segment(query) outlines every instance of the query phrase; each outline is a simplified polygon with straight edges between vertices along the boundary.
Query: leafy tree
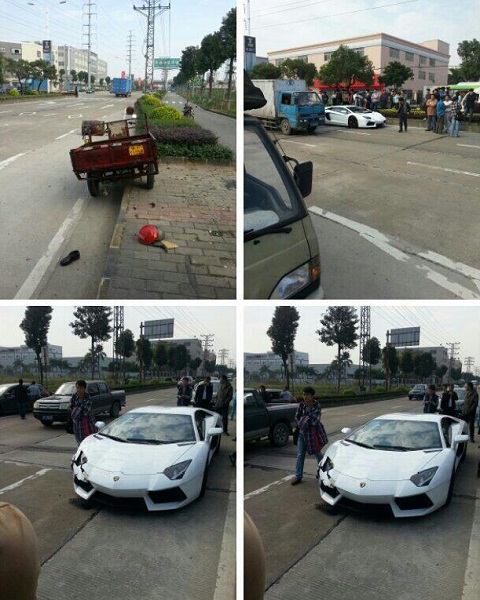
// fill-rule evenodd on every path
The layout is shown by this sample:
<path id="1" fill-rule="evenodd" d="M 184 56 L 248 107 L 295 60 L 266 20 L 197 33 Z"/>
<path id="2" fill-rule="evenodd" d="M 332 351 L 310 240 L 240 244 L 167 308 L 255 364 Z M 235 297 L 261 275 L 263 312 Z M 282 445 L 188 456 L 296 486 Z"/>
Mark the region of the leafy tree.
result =
<path id="1" fill-rule="evenodd" d="M 47 340 L 52 314 L 53 308 L 49 306 L 31 306 L 26 308 L 24 318 L 19 326 L 25 334 L 25 344 L 35 352 L 38 368 L 40 375 L 41 384 L 43 384 L 43 363 L 41 357 L 42 350 L 47 344 Z"/>
<path id="2" fill-rule="evenodd" d="M 228 100 L 230 98 L 232 85 L 232 81 L 234 70 L 234 65 L 236 58 L 236 42 L 237 38 L 236 33 L 236 8 L 232 8 L 222 20 L 222 25 L 220 29 L 221 43 L 222 41 L 224 56 L 224 60 L 228 60 L 228 75 L 227 98 Z"/>
<path id="3" fill-rule="evenodd" d="M 111 307 L 105 306 L 79 306 L 73 314 L 76 320 L 70 323 L 73 330 L 74 334 L 82 339 L 91 338 L 91 355 L 94 356 L 96 345 L 100 342 L 104 342 L 110 339 L 112 330 L 110 323 L 112 312 Z M 93 361 L 91 366 L 92 372 L 92 380 L 94 377 L 94 365 Z"/>
<path id="4" fill-rule="evenodd" d="M 363 56 L 354 50 L 349 49 L 347 46 L 340 45 L 338 49 L 333 53 L 329 61 L 319 69 L 319 76 L 321 80 L 325 85 L 334 86 L 338 88 L 342 85 L 345 85 L 348 91 L 353 84 L 359 81 L 364 83 L 368 87 L 372 85 L 374 76 L 374 70 L 372 62 L 365 56 Z"/>
<path id="5" fill-rule="evenodd" d="M 461 372 L 461 368 L 451 368 L 450 371 L 450 376 L 453 381 L 457 381 L 460 380 L 462 374 Z"/>
<path id="6" fill-rule="evenodd" d="M 372 337 L 366 341 L 362 351 L 362 357 L 363 361 L 370 365 L 369 371 L 370 375 L 370 380 L 369 384 L 371 388 L 371 367 L 379 363 L 382 354 L 381 353 L 380 341 L 376 337 Z"/>
<path id="7" fill-rule="evenodd" d="M 208 98 L 210 99 L 212 95 L 213 81 L 213 74 L 222 64 L 224 60 L 224 56 L 223 52 L 220 32 L 215 32 L 204 37 L 202 40 L 198 55 L 198 65 L 200 74 L 208 72 L 208 86 L 209 84 Z"/>
<path id="8" fill-rule="evenodd" d="M 464 81 L 476 81 L 480 80 L 480 41 L 474 38 L 472 41 L 465 40 L 459 43 L 457 50 L 458 54 L 462 60 L 460 67 L 460 70 Z"/>
<path id="9" fill-rule="evenodd" d="M 414 358 L 412 352 L 407 349 L 402 352 L 400 359 L 400 364 L 399 362 L 400 369 L 403 374 L 405 378 L 414 372 Z"/>
<path id="10" fill-rule="evenodd" d="M 300 316 L 296 308 L 292 306 L 276 306 L 271 325 L 267 331 L 267 335 L 270 337 L 272 344 L 272 351 L 281 358 L 286 379 L 286 385 L 290 386 L 290 379 L 287 361 L 289 356 L 294 352 L 294 344 Z"/>
<path id="11" fill-rule="evenodd" d="M 92 366 L 92 379 L 94 376 L 96 371 L 100 377 L 101 370 L 100 366 L 100 362 L 106 358 L 106 353 L 104 352 L 104 348 L 102 344 L 96 344 L 95 348 L 88 351 L 84 358 L 87 363 Z"/>
<path id="12" fill-rule="evenodd" d="M 105 79 L 105 81 L 107 85 L 108 86 L 109 86 L 112 80 L 111 79 L 108 75 Z"/>
<path id="13" fill-rule="evenodd" d="M 5 83 L 4 72 L 4 57 L 0 55 L 0 84 L 1 84 Z"/>
<path id="14" fill-rule="evenodd" d="M 24 369 L 25 371 L 26 365 L 22 359 L 18 358 L 14 360 L 13 365 L 12 364 L 15 373 L 23 374 Z"/>
<path id="15" fill-rule="evenodd" d="M 190 367 L 195 374 L 201 365 L 202 361 L 202 359 L 198 357 L 196 358 L 191 360 L 190 363 Z"/>
<path id="16" fill-rule="evenodd" d="M 268 380 L 271 375 L 271 371 L 268 365 L 262 365 L 259 370 L 259 374 L 262 379 L 266 381 L 267 380 Z"/>
<path id="17" fill-rule="evenodd" d="M 135 349 L 135 345 L 134 336 L 132 330 L 126 329 L 120 333 L 115 343 L 115 351 L 118 355 L 122 357 L 122 364 L 123 378 L 125 381 L 125 360 L 133 355 Z"/>
<path id="18" fill-rule="evenodd" d="M 77 71 L 72 69 L 70 72 L 71 78 L 72 78 L 72 82 L 74 82 L 78 80 L 78 75 Z"/>
<path id="19" fill-rule="evenodd" d="M 64 77 L 66 73 L 65 69 L 61 68 L 59 71 L 59 78 L 60 88 L 63 89 L 63 87 Z"/>
<path id="20" fill-rule="evenodd" d="M 384 347 L 382 351 L 383 363 L 385 374 L 386 390 L 390 389 L 390 379 L 397 373 L 399 366 L 399 357 L 397 351 L 395 347 L 389 344 L 389 345 Z"/>
<path id="21" fill-rule="evenodd" d="M 448 369 L 447 365 L 441 365 L 439 368 L 438 366 L 435 372 L 436 376 L 441 383 L 442 381 L 448 370 Z"/>
<path id="22" fill-rule="evenodd" d="M 280 69 L 284 77 L 289 78 L 305 80 L 308 87 L 313 86 L 313 81 L 317 74 L 315 65 L 312 63 L 308 63 L 301 59 L 287 59 L 280 64 Z"/>
<path id="23" fill-rule="evenodd" d="M 348 367 L 352 365 L 352 361 L 350 358 L 350 352 L 342 352 L 341 357 L 340 355 L 340 360 L 336 359 L 331 362 L 330 367 L 331 371 L 336 374 L 338 381 L 338 376 L 341 381 L 342 375 L 346 378 L 346 371 Z"/>
<path id="24" fill-rule="evenodd" d="M 193 46 L 189 46 L 183 50 L 180 62 L 180 71 L 174 79 L 174 83 L 177 85 L 181 85 L 189 82 L 189 81 L 194 79 L 198 72 L 198 59 L 199 51 L 198 47 Z"/>
<path id="25" fill-rule="evenodd" d="M 169 352 L 168 351 L 168 344 L 162 341 L 158 341 L 160 342 L 155 343 L 153 347 L 153 362 L 157 366 L 159 373 L 162 367 L 167 367 L 168 365 Z"/>
<path id="26" fill-rule="evenodd" d="M 206 373 L 213 373 L 215 370 L 216 365 L 214 361 L 206 361 L 208 360 L 204 361 L 204 366 Z"/>
<path id="27" fill-rule="evenodd" d="M 341 364 L 343 353 L 346 350 L 353 349 L 357 344 L 358 335 L 357 333 L 358 317 L 354 308 L 346 306 L 328 307 L 324 317 L 320 321 L 323 327 L 315 332 L 320 336 L 320 341 L 329 346 L 337 345 L 337 364 Z M 337 375 L 337 392 L 340 392 L 341 370 L 339 369 Z"/>
<path id="28" fill-rule="evenodd" d="M 143 336 L 142 336 L 135 342 L 136 350 L 136 362 L 139 368 L 141 382 L 145 380 L 145 373 L 150 367 L 152 362 L 153 354 L 151 343 L 149 339 Z"/>
<path id="29" fill-rule="evenodd" d="M 37 91 L 40 91 L 40 88 L 43 82 L 48 79 L 55 80 L 57 76 L 56 66 L 49 64 L 43 59 L 40 59 L 31 63 L 32 67 L 32 77 L 37 80 L 38 80 Z"/>
<path id="30" fill-rule="evenodd" d="M 12 59 L 6 59 L 5 64 L 5 68 L 6 72 L 15 74 L 15 75 L 19 82 L 22 93 L 26 86 L 26 80 L 30 78 L 32 74 L 32 68 L 31 63 L 22 59 L 18 60 Z"/>
<path id="31" fill-rule="evenodd" d="M 414 356 L 413 363 L 414 361 L 414 371 L 416 375 L 424 379 L 431 376 L 436 369 L 436 365 L 434 360 L 431 354 L 427 352 L 417 352 Z"/>
<path id="32" fill-rule="evenodd" d="M 257 64 L 253 67 L 249 75 L 250 75 L 251 79 L 277 79 L 281 78 L 282 74 L 282 70 L 278 67 L 269 62 Z"/>
<path id="33" fill-rule="evenodd" d="M 382 74 L 379 78 L 379 82 L 387 86 L 392 86 L 396 88 L 401 88 L 405 81 L 414 77 L 413 71 L 407 66 L 397 61 L 392 61 L 386 65 Z"/>
<path id="34" fill-rule="evenodd" d="M 189 361 L 189 355 L 186 346 L 181 344 L 169 344 L 169 363 L 172 368 L 176 373 L 180 373 L 182 371 L 186 368 Z"/>
<path id="35" fill-rule="evenodd" d="M 91 74 L 90 77 L 90 84 L 92 85 L 94 84 L 96 79 L 95 75 Z"/>

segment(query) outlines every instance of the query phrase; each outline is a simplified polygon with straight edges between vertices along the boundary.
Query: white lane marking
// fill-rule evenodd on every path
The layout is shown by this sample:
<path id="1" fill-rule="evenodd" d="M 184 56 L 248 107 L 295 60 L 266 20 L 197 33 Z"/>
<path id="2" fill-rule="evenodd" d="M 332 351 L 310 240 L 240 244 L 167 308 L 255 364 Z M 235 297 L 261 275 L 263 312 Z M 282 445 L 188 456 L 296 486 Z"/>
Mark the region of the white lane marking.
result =
<path id="1" fill-rule="evenodd" d="M 55 138 L 57 140 L 61 139 L 70 135 L 73 133 L 77 132 L 77 129 L 73 129 L 67 133 L 59 136 Z"/>
<path id="2" fill-rule="evenodd" d="M 259 495 L 263 493 L 271 488 L 282 484 L 294 478 L 296 476 L 292 474 L 273 482 L 263 487 L 253 491 L 249 493 L 244 496 L 244 500 L 247 500 L 251 498 Z"/>
<path id="3" fill-rule="evenodd" d="M 83 198 L 79 198 L 62 224 L 49 245 L 44 255 L 40 258 L 15 296 L 15 299 L 29 299 L 33 294 L 48 270 L 53 259 L 70 232 L 82 216 L 90 199 Z"/>
<path id="4" fill-rule="evenodd" d="M 340 131 L 343 133 L 345 133 L 359 135 L 365 135 L 369 136 L 372 134 L 364 132 L 360 132 L 345 130 Z"/>
<path id="5" fill-rule="evenodd" d="M 111 105 L 105 105 L 107 106 L 100 107 L 100 110 L 106 109 L 107 108 L 114 107 L 114 104 L 109 104 Z"/>
<path id="6" fill-rule="evenodd" d="M 373 412 L 370 412 L 366 413 L 363 414 L 357 416 L 359 417 L 362 417 L 367 416 L 375 413 Z"/>
<path id="7" fill-rule="evenodd" d="M 395 405 L 391 408 L 401 408 L 404 406 L 402 405 Z"/>
<path id="8" fill-rule="evenodd" d="M 12 110 L 14 109 L 10 109 L 8 110 L 0 111 L 0 114 L 2 114 L 10 112 L 14 111 Z"/>
<path id="9" fill-rule="evenodd" d="M 0 170 L 1 170 L 20 157 L 25 155 L 25 153 L 20 153 L 18 154 L 13 156 L 0 162 Z"/>
<path id="10" fill-rule="evenodd" d="M 455 262 L 446 257 L 431 251 L 419 253 L 419 256 L 429 261 L 444 267 L 444 268 L 458 272 L 468 278 L 471 278 L 480 291 L 480 270 L 458 262 Z"/>
<path id="11" fill-rule="evenodd" d="M 480 146 L 474 145 L 462 144 L 458 144 L 457 142 L 457 146 L 462 147 L 473 148 L 480 149 Z"/>
<path id="12" fill-rule="evenodd" d="M 34 474 L 23 479 L 19 481 L 4 488 L 0 489 L 0 494 L 13 490 L 19 487 L 25 483 L 25 482 L 30 481 L 39 477 L 47 473 L 47 472 L 51 470 L 52 469 L 46 468 L 42 469 Z"/>
<path id="13" fill-rule="evenodd" d="M 410 256 L 392 246 L 390 240 L 378 230 L 327 211 L 315 206 L 311 206 L 308 210 L 313 213 L 342 225 L 356 232 L 367 241 L 373 244 L 394 258 L 401 261 L 406 261 L 411 260 Z M 430 251 L 425 252 L 419 252 L 416 256 L 436 264 L 472 280 L 472 283 L 480 290 L 480 271 L 474 268 L 452 260 L 446 257 Z M 455 283 L 451 282 L 444 276 L 433 271 L 429 267 L 422 265 L 416 265 L 416 268 L 425 271 L 427 277 L 439 285 L 465 299 L 479 298 L 480 296 L 467 288 Z"/>
<path id="14" fill-rule="evenodd" d="M 44 114 L 41 116 L 46 117 L 50 117 L 57 116 L 57 113 L 50 113 L 48 114 Z"/>
<path id="15" fill-rule="evenodd" d="M 213 600 L 235 600 L 235 590 L 231 582 L 235 580 L 236 572 L 235 548 L 236 532 L 236 508 L 235 493 L 230 493 L 225 517 L 221 548 L 220 553 L 220 560 L 218 565 L 215 591 Z"/>
<path id="16" fill-rule="evenodd" d="M 436 166 L 423 164 L 411 161 L 407 161 L 407 164 L 413 165 L 436 170 L 440 170 L 446 172 L 457 174 L 465 175 L 469 176 L 480 177 L 480 173 L 476 173 L 447 168 Z"/>
<path id="17" fill-rule="evenodd" d="M 2 127 L 7 127 L 11 125 L 7 123 L 8 124 L 3 124 Z"/>
<path id="18" fill-rule="evenodd" d="M 19 113 L 19 116 L 27 115 L 26 116 L 38 114 L 37 113 L 36 111 L 33 112 L 23 112 Z"/>
<path id="19" fill-rule="evenodd" d="M 68 115 L 68 119 L 71 119 L 82 118 L 83 116 L 81 113 L 77 115 Z"/>
<path id="20" fill-rule="evenodd" d="M 462 600 L 477 600 L 480 587 L 480 570 L 477 568 L 480 563 L 480 498 L 477 498 L 475 505 L 475 511 L 472 524 L 470 542 L 467 557 L 468 555 L 465 573 L 464 584 L 462 596 Z"/>
<path id="21" fill-rule="evenodd" d="M 287 142 L 307 147 L 311 147 L 315 148 L 318 147 L 314 144 L 310 144 L 296 141 L 288 139 L 283 138 L 282 142 Z"/>

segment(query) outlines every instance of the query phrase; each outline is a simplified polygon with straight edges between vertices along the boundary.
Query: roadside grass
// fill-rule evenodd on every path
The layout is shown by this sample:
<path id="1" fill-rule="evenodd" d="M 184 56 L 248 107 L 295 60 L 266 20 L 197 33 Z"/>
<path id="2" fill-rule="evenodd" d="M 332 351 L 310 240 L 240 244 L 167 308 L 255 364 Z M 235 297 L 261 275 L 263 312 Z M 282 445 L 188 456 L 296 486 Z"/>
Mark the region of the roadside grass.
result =
<path id="1" fill-rule="evenodd" d="M 227 90 L 212 90 L 212 97 L 208 99 L 208 88 L 202 91 L 196 89 L 192 92 L 191 90 L 186 90 L 178 91 L 179 94 L 191 103 L 196 104 L 202 108 L 235 118 L 236 116 L 236 92 L 233 88 L 229 99 L 226 98 Z"/>
<path id="2" fill-rule="evenodd" d="M 150 379 L 142 383 L 136 378 L 129 378 L 126 384 L 121 378 L 114 380 L 111 373 L 99 375 L 94 378 L 105 380 L 111 390 L 120 389 L 131 390 L 140 388 L 145 389 L 153 388 L 157 389 L 162 388 L 170 388 L 176 386 L 176 380 L 165 380 L 156 378 Z M 44 379 L 44 385 L 52 394 L 64 383 L 75 381 L 80 378 L 88 380 L 91 376 L 91 373 L 76 373 L 61 376 L 57 374 L 56 375 L 50 374 Z M 7 384 L 18 383 L 19 376 L 24 379 L 24 383 L 28 384 L 34 380 L 40 383 L 40 378 L 38 373 L 29 373 L 10 375 L 0 375 L 0 384 Z"/>
<path id="3" fill-rule="evenodd" d="M 159 157 L 172 157 L 185 158 L 191 160 L 221 160 L 232 161 L 234 157 L 233 151 L 219 144 L 217 136 L 211 132 L 204 129 L 192 119 L 184 118 L 181 112 L 170 106 L 163 104 L 156 94 L 154 95 L 144 95 L 135 102 L 135 111 L 137 115 L 137 126 L 140 130 L 145 127 L 146 120 L 148 120 L 149 130 L 156 139 Z"/>
<path id="4" fill-rule="evenodd" d="M 375 396 L 398 395 L 398 393 L 403 393 L 407 394 L 410 388 L 403 386 L 392 387 L 387 393 L 383 386 L 375 386 L 369 391 L 360 391 L 358 384 L 345 386 L 341 386 L 340 393 L 337 393 L 336 385 L 328 384 L 319 384 L 316 382 L 296 381 L 291 383 L 290 390 L 293 386 L 295 390 L 294 395 L 301 396 L 301 390 L 307 385 L 313 386 L 316 392 L 316 398 L 326 398 L 337 399 L 370 397 Z M 264 381 L 245 382 L 245 387 L 258 389 L 260 385 L 264 385 L 268 389 L 274 389 L 283 390 L 285 383 L 277 380 L 268 380 Z"/>

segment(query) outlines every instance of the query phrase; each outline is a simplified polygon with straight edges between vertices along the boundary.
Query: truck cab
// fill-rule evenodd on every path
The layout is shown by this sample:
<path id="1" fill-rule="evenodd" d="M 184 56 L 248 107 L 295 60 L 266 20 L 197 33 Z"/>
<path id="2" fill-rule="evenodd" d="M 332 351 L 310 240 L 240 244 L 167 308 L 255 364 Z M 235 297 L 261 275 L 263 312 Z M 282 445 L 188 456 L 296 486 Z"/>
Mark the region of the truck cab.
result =
<path id="1" fill-rule="evenodd" d="M 282 132 L 286 135 L 290 135 L 293 129 L 305 130 L 309 133 L 313 133 L 318 126 L 325 124 L 325 112 L 323 104 L 320 98 L 316 92 L 307 91 L 292 92 L 288 91 L 277 92 L 277 112 Z"/>

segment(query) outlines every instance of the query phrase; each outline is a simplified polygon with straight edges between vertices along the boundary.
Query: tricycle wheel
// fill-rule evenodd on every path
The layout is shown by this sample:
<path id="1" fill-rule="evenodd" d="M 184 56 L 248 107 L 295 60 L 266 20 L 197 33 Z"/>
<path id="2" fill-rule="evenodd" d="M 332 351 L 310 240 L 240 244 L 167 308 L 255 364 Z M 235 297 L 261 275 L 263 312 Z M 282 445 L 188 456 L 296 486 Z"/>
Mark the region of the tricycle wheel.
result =
<path id="1" fill-rule="evenodd" d="M 147 189 L 153 189 L 155 181 L 155 168 L 154 164 L 149 164 L 148 166 L 147 181 L 146 185 Z"/>
<path id="2" fill-rule="evenodd" d="M 87 183 L 88 189 L 91 195 L 91 196 L 96 197 L 99 195 L 99 181 L 98 179 L 94 179 L 92 174 L 88 174 L 87 179 Z"/>

